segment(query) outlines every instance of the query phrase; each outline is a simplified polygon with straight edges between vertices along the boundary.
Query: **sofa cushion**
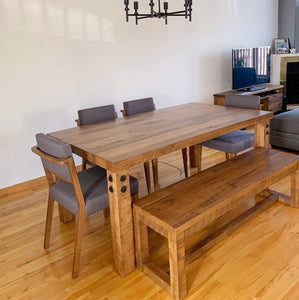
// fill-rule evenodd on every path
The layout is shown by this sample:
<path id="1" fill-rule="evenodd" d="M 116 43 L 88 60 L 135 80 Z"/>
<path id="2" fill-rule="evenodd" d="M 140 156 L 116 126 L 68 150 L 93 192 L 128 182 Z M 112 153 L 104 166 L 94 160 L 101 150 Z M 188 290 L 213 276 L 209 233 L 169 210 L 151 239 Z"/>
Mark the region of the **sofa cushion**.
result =
<path id="1" fill-rule="evenodd" d="M 299 134 L 299 109 L 293 109 L 295 110 L 288 111 L 274 116 L 274 119 L 271 120 L 271 130 L 273 130 L 291 133 L 295 134 Z"/>
<path id="2" fill-rule="evenodd" d="M 290 149 L 291 150 L 299 151 L 299 135 L 297 134 L 288 133 L 279 131 L 271 130 L 270 139 L 270 144 L 273 146 Z"/>
<path id="3" fill-rule="evenodd" d="M 281 131 L 275 130 L 271 130 L 271 132 L 270 136 L 283 137 L 295 140 L 298 140 L 299 142 L 299 134 L 295 134 Z"/>

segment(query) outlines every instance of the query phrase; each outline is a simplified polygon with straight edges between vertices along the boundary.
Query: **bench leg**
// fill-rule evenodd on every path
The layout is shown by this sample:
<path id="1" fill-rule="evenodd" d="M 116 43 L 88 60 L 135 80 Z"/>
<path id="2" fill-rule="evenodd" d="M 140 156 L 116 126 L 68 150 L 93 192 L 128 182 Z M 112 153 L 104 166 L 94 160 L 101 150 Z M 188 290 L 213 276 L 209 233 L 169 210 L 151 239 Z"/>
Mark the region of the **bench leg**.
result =
<path id="1" fill-rule="evenodd" d="M 290 205 L 296 208 L 299 208 L 299 170 L 296 171 L 296 172 L 291 175 L 291 201 Z"/>
<path id="2" fill-rule="evenodd" d="M 280 202 L 293 207 L 295 208 L 299 208 L 299 168 L 298 170 L 291 174 L 291 196 L 287 196 L 287 195 L 280 193 L 275 192 L 277 191 L 273 191 L 273 193 L 277 193 L 275 194 L 279 195 L 279 202 Z"/>
<path id="3" fill-rule="evenodd" d="M 135 240 L 135 248 L 136 264 L 138 269 L 143 270 L 143 265 L 149 258 L 148 234 L 147 226 L 145 224 L 141 223 L 138 215 L 138 211 L 134 208 L 134 220 Z"/>
<path id="4" fill-rule="evenodd" d="M 169 256 L 170 278 L 170 289 L 171 295 L 174 299 L 178 300 L 182 299 L 186 296 L 187 292 L 186 282 L 185 259 L 185 249 L 184 232 L 177 235 L 174 233 L 170 232 L 168 236 L 169 252 Z"/>

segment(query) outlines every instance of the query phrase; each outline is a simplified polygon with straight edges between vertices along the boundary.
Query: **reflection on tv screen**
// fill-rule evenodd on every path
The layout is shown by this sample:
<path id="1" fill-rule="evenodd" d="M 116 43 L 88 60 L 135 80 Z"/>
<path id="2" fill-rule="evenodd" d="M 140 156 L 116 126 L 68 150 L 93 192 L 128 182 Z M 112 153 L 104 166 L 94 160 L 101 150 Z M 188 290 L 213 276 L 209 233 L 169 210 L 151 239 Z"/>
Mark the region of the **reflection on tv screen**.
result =
<path id="1" fill-rule="evenodd" d="M 233 67 L 232 65 L 233 73 L 233 89 L 240 89 L 256 85 L 258 85 L 270 82 L 270 57 L 271 49 L 270 45 L 265 47 L 245 48 L 233 49 L 232 55 L 232 59 Z"/>

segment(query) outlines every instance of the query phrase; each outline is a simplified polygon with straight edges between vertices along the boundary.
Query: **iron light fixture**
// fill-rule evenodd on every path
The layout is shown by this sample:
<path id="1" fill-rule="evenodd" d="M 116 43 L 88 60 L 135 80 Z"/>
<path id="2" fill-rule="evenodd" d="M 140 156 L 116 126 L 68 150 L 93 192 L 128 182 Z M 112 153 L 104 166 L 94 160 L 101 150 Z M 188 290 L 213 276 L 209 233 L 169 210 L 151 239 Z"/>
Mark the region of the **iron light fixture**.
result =
<path id="1" fill-rule="evenodd" d="M 175 16 L 182 16 L 189 20 L 191 23 L 192 17 L 192 0 L 184 0 L 185 4 L 184 5 L 184 10 L 171 12 L 168 11 L 168 1 L 164 0 L 163 3 L 163 9 L 161 4 L 162 0 L 150 0 L 149 3 L 150 9 L 150 13 L 146 14 L 146 13 L 138 13 L 139 5 L 138 1 L 134 1 L 133 3 L 134 13 L 129 13 L 129 0 L 124 0 L 126 16 L 126 21 L 129 22 L 129 17 L 134 17 L 135 19 L 136 25 L 138 24 L 138 20 L 142 19 L 153 18 L 163 18 L 165 21 L 166 26 L 168 22 L 168 17 Z M 157 10 L 154 9 L 155 5 L 156 1 L 157 3 Z"/>

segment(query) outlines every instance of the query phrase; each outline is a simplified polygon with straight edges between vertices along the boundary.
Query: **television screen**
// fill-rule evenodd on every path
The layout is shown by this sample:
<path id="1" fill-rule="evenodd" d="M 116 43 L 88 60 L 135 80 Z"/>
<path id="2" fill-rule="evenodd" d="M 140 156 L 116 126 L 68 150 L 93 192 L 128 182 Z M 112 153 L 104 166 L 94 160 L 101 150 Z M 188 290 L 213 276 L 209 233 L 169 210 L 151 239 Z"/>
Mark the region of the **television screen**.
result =
<path id="1" fill-rule="evenodd" d="M 271 46 L 264 46 L 266 47 L 246 48 L 232 49 L 232 59 L 233 81 L 233 89 L 240 89 L 250 87 L 255 85 L 259 85 L 270 82 L 270 60 Z"/>

